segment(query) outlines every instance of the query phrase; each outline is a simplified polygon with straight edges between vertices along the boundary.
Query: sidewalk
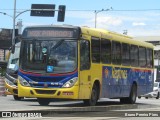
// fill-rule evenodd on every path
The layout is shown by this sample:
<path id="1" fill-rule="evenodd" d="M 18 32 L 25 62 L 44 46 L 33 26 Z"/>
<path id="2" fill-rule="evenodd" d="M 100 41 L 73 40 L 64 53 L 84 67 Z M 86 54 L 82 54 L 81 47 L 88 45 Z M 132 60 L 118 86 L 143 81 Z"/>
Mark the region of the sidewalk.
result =
<path id="1" fill-rule="evenodd" d="M 0 75 L 0 97 L 3 96 L 5 96 L 5 86 L 4 77 L 1 77 Z"/>

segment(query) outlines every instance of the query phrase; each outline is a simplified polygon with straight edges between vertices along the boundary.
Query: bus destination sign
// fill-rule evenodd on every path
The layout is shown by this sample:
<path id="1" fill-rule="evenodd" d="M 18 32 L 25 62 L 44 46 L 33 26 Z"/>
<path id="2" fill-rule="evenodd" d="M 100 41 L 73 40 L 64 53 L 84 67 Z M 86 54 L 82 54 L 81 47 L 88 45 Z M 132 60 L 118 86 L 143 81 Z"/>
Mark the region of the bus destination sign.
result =
<path id="1" fill-rule="evenodd" d="M 77 36 L 77 30 L 75 29 L 59 29 L 53 28 L 55 29 L 28 29 L 24 30 L 23 37 L 37 37 L 35 38 L 39 37 L 42 38 L 40 37 L 51 38 L 72 38 Z"/>

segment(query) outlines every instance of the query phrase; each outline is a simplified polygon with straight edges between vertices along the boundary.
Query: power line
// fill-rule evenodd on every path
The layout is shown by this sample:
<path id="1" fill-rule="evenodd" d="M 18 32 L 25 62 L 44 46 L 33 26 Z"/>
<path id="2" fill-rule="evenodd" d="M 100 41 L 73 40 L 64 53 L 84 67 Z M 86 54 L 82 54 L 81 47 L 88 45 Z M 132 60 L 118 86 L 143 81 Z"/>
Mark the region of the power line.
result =
<path id="1" fill-rule="evenodd" d="M 117 9 L 113 9 L 109 10 L 102 10 L 104 11 L 108 11 L 112 12 L 113 11 L 119 12 L 123 11 L 121 12 L 125 11 L 124 12 L 137 11 L 160 11 L 160 9 L 134 9 L 130 10 L 132 9 L 128 10 L 130 9 L 124 10 L 126 9 L 120 9 L 122 10 L 119 9 L 115 10 Z M 91 12 L 97 11 L 101 11 L 99 10 L 65 10 L 68 11 L 93 11 Z"/>
<path id="2" fill-rule="evenodd" d="M 110 10 L 113 11 L 124 11 L 128 12 L 133 11 L 159 11 L 160 9 L 135 9 L 131 10 Z"/>
<path id="3" fill-rule="evenodd" d="M 112 9 L 110 10 L 103 10 L 106 11 L 111 11 L 109 12 L 114 11 L 120 12 L 119 11 L 121 12 L 122 11 L 128 12 L 133 11 L 160 11 L 160 9 Z M 84 12 L 82 11 L 86 12 L 84 11 L 93 12 L 96 10 L 94 9 L 95 10 L 91 9 L 86 10 L 74 9 L 69 9 L 67 10 L 66 8 L 66 11 L 71 11 Z M 11 11 L 15 9 L 13 9 L 0 9 L 0 11 Z M 28 9 L 16 9 L 19 11 L 23 11 Z M 95 11 L 100 11 L 98 10 L 97 10 Z"/>

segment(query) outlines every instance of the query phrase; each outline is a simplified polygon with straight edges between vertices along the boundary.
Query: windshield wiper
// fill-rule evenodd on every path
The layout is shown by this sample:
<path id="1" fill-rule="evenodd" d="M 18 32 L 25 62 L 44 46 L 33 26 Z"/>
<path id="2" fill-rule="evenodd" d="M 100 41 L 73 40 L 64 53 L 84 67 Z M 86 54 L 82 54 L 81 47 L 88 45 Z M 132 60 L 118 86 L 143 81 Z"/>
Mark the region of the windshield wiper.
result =
<path id="1" fill-rule="evenodd" d="M 61 45 L 64 41 L 64 39 L 59 41 L 51 48 L 54 49 L 55 49 Z"/>

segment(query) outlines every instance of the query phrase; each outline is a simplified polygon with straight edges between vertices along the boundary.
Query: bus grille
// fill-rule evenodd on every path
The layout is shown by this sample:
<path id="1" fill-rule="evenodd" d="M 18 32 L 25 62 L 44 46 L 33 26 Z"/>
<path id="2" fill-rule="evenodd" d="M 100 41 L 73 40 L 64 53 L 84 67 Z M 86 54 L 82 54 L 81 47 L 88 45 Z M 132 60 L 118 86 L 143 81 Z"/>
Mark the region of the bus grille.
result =
<path id="1" fill-rule="evenodd" d="M 35 90 L 37 94 L 54 94 L 56 91 L 57 90 Z"/>

